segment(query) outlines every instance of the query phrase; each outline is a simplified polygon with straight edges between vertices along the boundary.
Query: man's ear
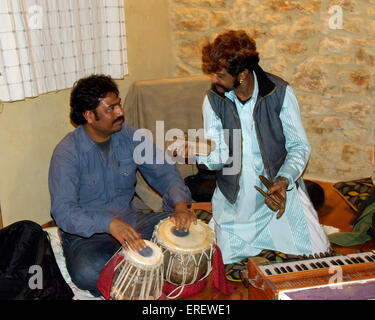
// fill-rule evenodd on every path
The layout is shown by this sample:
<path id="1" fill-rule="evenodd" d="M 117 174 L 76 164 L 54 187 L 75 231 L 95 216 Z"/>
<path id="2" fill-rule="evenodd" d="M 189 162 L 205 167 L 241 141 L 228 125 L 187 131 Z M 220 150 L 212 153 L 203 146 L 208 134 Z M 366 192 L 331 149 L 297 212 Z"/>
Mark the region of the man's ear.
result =
<path id="1" fill-rule="evenodd" d="M 249 75 L 249 71 L 246 67 L 242 72 L 239 73 L 239 76 L 245 78 Z"/>
<path id="2" fill-rule="evenodd" d="M 95 117 L 94 113 L 90 110 L 85 110 L 87 111 L 83 112 L 83 116 L 89 124 L 93 123 L 95 119 Z"/>

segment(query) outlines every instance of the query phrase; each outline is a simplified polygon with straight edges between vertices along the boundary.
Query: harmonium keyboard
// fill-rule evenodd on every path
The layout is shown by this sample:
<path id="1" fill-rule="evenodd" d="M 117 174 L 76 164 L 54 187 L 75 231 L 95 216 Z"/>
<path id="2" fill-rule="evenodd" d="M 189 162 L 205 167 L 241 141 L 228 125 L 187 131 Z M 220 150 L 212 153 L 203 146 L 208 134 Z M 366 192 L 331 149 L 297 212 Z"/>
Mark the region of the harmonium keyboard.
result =
<path id="1" fill-rule="evenodd" d="M 335 283 L 351 283 L 355 281 L 369 279 L 375 279 L 375 251 L 344 255 L 323 257 L 316 256 L 315 258 L 303 259 L 292 262 L 265 264 L 257 258 L 249 258 L 247 271 L 248 273 L 248 291 L 250 300 L 268 300 L 279 299 L 280 292 L 298 288 L 308 288 Z"/>

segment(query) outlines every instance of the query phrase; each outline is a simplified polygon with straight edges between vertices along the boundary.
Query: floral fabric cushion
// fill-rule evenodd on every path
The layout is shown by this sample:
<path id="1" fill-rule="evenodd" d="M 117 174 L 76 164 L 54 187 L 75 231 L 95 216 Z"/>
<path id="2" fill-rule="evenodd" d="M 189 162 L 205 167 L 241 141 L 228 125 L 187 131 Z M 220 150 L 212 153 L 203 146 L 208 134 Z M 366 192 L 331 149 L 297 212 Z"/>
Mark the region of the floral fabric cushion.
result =
<path id="1" fill-rule="evenodd" d="M 338 182 L 333 185 L 333 187 L 345 201 L 356 213 L 362 210 L 370 194 L 375 188 L 371 178 L 370 177 L 357 180 Z"/>

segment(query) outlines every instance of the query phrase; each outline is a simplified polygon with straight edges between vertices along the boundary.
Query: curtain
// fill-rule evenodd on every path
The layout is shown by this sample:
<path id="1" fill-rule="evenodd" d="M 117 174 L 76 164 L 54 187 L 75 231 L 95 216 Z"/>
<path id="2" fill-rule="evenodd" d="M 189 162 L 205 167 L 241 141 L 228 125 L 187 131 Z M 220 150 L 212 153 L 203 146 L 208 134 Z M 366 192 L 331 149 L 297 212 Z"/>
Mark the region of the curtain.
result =
<path id="1" fill-rule="evenodd" d="M 44 93 L 72 87 L 76 80 L 94 73 L 110 75 L 115 79 L 121 79 L 128 73 L 127 60 L 124 0 L 0 0 L 0 99 L 9 102 L 37 96 Z"/>

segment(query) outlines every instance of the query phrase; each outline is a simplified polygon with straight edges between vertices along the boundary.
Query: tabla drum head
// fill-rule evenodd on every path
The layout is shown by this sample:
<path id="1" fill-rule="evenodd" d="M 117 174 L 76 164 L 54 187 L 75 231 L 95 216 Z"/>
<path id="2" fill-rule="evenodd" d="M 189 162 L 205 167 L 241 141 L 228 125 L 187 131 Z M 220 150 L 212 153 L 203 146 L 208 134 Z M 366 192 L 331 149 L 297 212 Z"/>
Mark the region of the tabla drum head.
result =
<path id="1" fill-rule="evenodd" d="M 183 232 L 176 231 L 174 223 L 169 219 L 161 221 L 157 229 L 157 233 L 158 239 L 162 242 L 164 246 L 170 250 L 184 252 L 192 252 L 202 250 L 206 248 L 212 244 L 214 237 L 213 231 L 206 224 L 199 220 L 197 220 L 197 224 L 192 223 L 189 229 L 187 235 Z"/>
<path id="2" fill-rule="evenodd" d="M 163 255 L 161 249 L 154 243 L 150 241 L 146 240 L 143 241 L 146 243 L 146 249 L 139 251 L 134 251 L 130 247 L 128 251 L 123 250 L 124 258 L 130 262 L 133 262 L 137 264 L 145 265 L 145 266 L 149 265 L 150 266 L 159 264 L 163 257 Z"/>

